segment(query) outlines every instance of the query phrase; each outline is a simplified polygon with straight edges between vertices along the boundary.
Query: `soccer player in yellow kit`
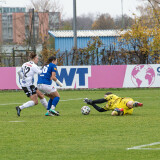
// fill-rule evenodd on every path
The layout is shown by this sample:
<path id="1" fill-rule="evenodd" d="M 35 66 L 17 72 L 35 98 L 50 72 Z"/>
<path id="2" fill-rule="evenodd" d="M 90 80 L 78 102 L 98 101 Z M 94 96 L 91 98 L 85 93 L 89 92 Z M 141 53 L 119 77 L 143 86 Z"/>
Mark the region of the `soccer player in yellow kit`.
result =
<path id="1" fill-rule="evenodd" d="M 143 104 L 139 102 L 135 101 L 131 98 L 124 97 L 126 98 L 119 97 L 111 92 L 107 92 L 104 96 L 104 98 L 102 99 L 94 100 L 90 100 L 87 98 L 84 99 L 84 102 L 88 104 L 93 106 L 97 111 L 102 112 L 108 111 L 110 110 L 114 111 L 110 114 L 113 116 L 116 116 L 128 114 L 132 114 L 133 112 L 133 108 L 136 107 L 141 106 L 139 107 L 143 106 Z M 103 107 L 102 108 L 96 105 L 96 104 L 105 103 L 106 101 L 106 105 Z"/>

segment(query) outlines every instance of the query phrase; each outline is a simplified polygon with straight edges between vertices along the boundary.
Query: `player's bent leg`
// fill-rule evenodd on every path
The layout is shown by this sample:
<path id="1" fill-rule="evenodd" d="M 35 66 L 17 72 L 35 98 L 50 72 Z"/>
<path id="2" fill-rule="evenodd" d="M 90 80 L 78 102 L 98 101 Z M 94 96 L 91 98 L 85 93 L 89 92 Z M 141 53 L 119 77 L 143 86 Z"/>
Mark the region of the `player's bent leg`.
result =
<path id="1" fill-rule="evenodd" d="M 50 98 L 48 102 L 47 112 L 48 111 L 49 111 L 52 105 L 52 103 L 53 99 Z"/>
<path id="2" fill-rule="evenodd" d="M 143 105 L 143 103 L 138 102 L 134 102 L 133 105 L 133 107 L 142 107 Z"/>
<path id="3" fill-rule="evenodd" d="M 41 104 L 45 107 L 46 110 L 48 106 L 48 103 L 46 99 L 47 98 L 42 98 L 44 99 L 40 99 Z"/>
<path id="4" fill-rule="evenodd" d="M 55 110 L 56 107 L 59 101 L 60 97 L 55 97 L 52 101 L 52 105 L 49 111 L 51 113 L 57 116 L 59 116 L 59 112 Z"/>
<path id="5" fill-rule="evenodd" d="M 143 105 L 144 104 L 136 101 L 128 101 L 126 105 L 127 105 L 127 107 L 131 109 L 131 108 L 136 107 L 142 107 Z"/>
<path id="6" fill-rule="evenodd" d="M 38 89 L 36 90 L 37 96 L 41 99 L 43 99 L 44 98 L 44 94 L 40 91 Z"/>
<path id="7" fill-rule="evenodd" d="M 50 109 L 49 112 L 50 113 L 57 116 L 60 116 L 59 112 L 53 109 Z M 46 112 L 46 114 L 47 114 L 47 113 Z"/>
<path id="8" fill-rule="evenodd" d="M 19 107 L 21 110 L 25 108 L 31 107 L 35 105 L 35 102 L 33 101 L 29 101 L 20 106 Z"/>
<path id="9" fill-rule="evenodd" d="M 17 113 L 17 115 L 20 116 L 20 114 L 21 110 L 19 106 L 16 107 Z"/>
<path id="10" fill-rule="evenodd" d="M 39 104 L 38 103 L 38 99 L 37 94 L 34 94 L 30 96 L 30 98 L 33 102 L 34 100 L 35 105 Z"/>
<path id="11" fill-rule="evenodd" d="M 59 116 L 59 112 L 57 111 L 55 111 L 56 105 L 58 104 L 60 97 L 59 93 L 58 93 L 56 88 L 54 88 L 50 85 L 46 85 L 42 84 L 44 85 L 39 85 L 38 88 L 46 94 L 44 95 L 50 98 L 50 99 L 48 103 L 47 112 L 45 115 L 48 116 L 50 114 L 56 115 Z"/>
<path id="12" fill-rule="evenodd" d="M 48 112 L 44 115 L 47 116 L 53 116 L 55 115 L 49 112 Z"/>
<path id="13" fill-rule="evenodd" d="M 46 99 L 47 98 L 45 98 L 43 93 L 37 89 L 36 94 L 37 92 L 37 95 L 40 99 L 41 104 L 46 108 L 44 109 L 47 109 L 48 103 Z"/>
<path id="14" fill-rule="evenodd" d="M 16 108 L 18 117 L 19 115 L 20 117 L 20 113 L 22 109 L 34 106 L 35 104 L 35 102 L 33 101 L 29 101 L 23 104 L 24 105 L 18 106 Z"/>
<path id="15" fill-rule="evenodd" d="M 59 116 L 59 112 L 55 110 L 56 107 L 59 101 L 60 97 L 59 93 L 56 91 L 54 92 L 53 92 L 50 94 L 53 99 L 52 102 L 51 109 L 50 107 L 49 112 L 57 116 Z"/>
<path id="16" fill-rule="evenodd" d="M 52 101 L 51 97 L 48 102 L 47 113 L 46 112 L 45 116 L 49 116 L 53 115 L 54 116 L 53 114 L 48 111 L 51 109 L 53 99 Z"/>

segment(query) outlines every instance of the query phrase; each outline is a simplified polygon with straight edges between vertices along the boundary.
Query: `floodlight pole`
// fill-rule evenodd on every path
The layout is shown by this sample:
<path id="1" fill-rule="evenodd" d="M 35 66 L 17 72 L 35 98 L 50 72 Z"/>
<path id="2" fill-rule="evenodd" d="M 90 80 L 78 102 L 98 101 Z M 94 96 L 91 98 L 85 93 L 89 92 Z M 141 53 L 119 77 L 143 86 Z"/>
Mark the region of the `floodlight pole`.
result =
<path id="1" fill-rule="evenodd" d="M 32 44 L 33 42 L 32 47 L 32 51 L 33 49 L 35 53 L 36 52 L 35 41 L 35 15 L 34 11 L 35 12 L 33 7 L 32 12 L 32 19 L 33 33 L 33 38 L 32 36 L 33 39 Z"/>
<path id="2" fill-rule="evenodd" d="M 76 11 L 76 0 L 73 0 L 73 25 L 74 39 L 74 49 L 77 49 L 77 24 Z"/>
<path id="3" fill-rule="evenodd" d="M 124 28 L 124 21 L 123 8 L 123 0 L 121 0 L 121 4 L 122 16 L 122 28 Z"/>

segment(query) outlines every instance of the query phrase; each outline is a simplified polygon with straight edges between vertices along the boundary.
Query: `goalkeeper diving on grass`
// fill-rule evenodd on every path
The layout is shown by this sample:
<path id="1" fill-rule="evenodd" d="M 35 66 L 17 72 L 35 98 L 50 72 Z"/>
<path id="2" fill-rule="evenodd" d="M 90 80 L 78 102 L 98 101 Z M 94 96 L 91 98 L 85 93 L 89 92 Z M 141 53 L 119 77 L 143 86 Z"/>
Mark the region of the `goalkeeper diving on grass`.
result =
<path id="1" fill-rule="evenodd" d="M 111 92 L 107 92 L 104 96 L 104 98 L 95 100 L 90 100 L 92 99 L 85 98 L 84 101 L 86 103 L 89 105 L 93 106 L 96 110 L 100 112 L 104 112 L 107 111 L 112 110 L 112 111 L 111 115 L 114 116 L 120 116 L 128 114 L 131 115 L 133 112 L 133 108 L 138 107 L 142 107 L 143 105 L 142 103 L 135 101 L 131 98 L 125 97 L 126 98 L 119 97 Z M 103 107 L 100 107 L 96 105 L 98 104 L 102 104 L 100 103 L 105 103 L 107 104 Z"/>

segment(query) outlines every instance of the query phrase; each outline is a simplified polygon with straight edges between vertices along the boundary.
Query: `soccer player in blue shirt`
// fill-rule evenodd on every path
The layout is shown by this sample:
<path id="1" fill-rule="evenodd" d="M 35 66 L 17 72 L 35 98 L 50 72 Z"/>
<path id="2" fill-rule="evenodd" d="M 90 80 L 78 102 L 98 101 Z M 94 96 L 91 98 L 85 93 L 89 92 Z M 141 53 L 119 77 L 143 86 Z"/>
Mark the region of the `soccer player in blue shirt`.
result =
<path id="1" fill-rule="evenodd" d="M 56 77 L 57 68 L 56 63 L 57 65 L 57 61 L 56 57 L 52 56 L 48 58 L 48 60 L 47 65 L 44 66 L 42 70 L 42 73 L 39 75 L 37 84 L 37 88 L 48 97 L 50 98 L 48 102 L 47 114 L 46 112 L 45 116 L 55 116 L 53 115 L 59 116 L 59 111 L 58 113 L 55 109 L 59 101 L 60 97 L 60 96 L 56 88 L 54 88 L 52 84 L 52 80 L 56 82 L 61 88 L 63 85 Z"/>

